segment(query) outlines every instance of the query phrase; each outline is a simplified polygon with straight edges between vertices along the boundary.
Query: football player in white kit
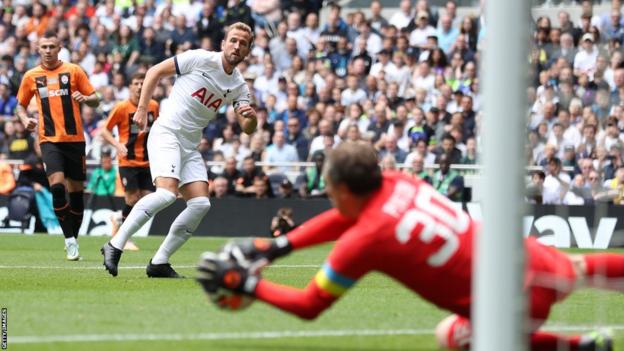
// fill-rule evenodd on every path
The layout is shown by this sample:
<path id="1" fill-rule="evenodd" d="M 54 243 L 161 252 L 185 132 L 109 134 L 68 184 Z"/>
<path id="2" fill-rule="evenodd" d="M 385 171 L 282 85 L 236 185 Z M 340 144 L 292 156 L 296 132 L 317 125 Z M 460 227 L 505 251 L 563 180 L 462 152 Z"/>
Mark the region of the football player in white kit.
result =
<path id="1" fill-rule="evenodd" d="M 236 67 L 249 54 L 253 41 L 253 32 L 249 26 L 239 22 L 227 27 L 225 39 L 221 43 L 221 52 L 212 52 L 204 50 L 191 50 L 165 60 L 149 69 L 145 78 L 138 107 L 133 120 L 142 129 L 146 127 L 148 105 L 159 79 L 177 74 L 169 99 L 174 102 L 169 109 L 163 110 L 151 129 L 147 144 L 151 174 L 157 190 L 138 201 L 117 233 L 101 250 L 106 270 L 113 276 L 118 275 L 118 264 L 126 241 L 154 215 L 174 202 L 179 191 L 188 205 L 174 221 L 164 241 L 146 268 L 147 277 L 160 277 L 175 278 L 180 277 L 169 263 L 169 258 L 188 240 L 210 208 L 207 172 L 206 166 L 197 148 L 200 142 L 202 131 L 215 116 L 222 104 L 233 104 L 240 126 L 245 133 L 250 134 L 255 131 L 257 123 L 255 111 L 250 105 L 250 92 L 241 74 Z"/>

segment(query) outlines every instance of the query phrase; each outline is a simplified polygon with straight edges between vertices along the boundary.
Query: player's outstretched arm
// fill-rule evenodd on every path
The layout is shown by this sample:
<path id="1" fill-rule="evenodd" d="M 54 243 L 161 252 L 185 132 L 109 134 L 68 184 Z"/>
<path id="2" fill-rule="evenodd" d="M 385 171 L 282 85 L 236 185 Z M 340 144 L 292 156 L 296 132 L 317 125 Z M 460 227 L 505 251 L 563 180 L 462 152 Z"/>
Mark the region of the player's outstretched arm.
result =
<path id="1" fill-rule="evenodd" d="M 343 233 L 354 225 L 357 221 L 345 217 L 340 214 L 337 209 L 330 209 L 305 222 L 287 234 L 287 237 L 294 250 L 323 243 L 337 240 Z"/>
<path id="2" fill-rule="evenodd" d="M 206 252 L 201 257 L 197 268 L 198 272 L 197 280 L 207 295 L 214 294 L 223 289 L 255 297 L 285 311 L 292 313 L 304 319 L 314 319 L 324 310 L 330 306 L 340 295 L 335 296 L 319 287 L 318 278 L 314 279 L 305 289 L 298 289 L 261 280 L 258 272 L 243 266 L 237 261 L 230 259 L 225 252 L 218 253 Z"/>
<path id="3" fill-rule="evenodd" d="M 288 286 L 277 284 L 263 279 L 258 282 L 255 292 L 255 297 L 284 311 L 294 314 L 301 318 L 310 320 L 316 318 L 325 310 L 330 307 L 337 298 L 319 288 L 315 281 L 310 282 L 308 286 L 304 289 L 299 289 Z"/>
<path id="4" fill-rule="evenodd" d="M 300 225 L 286 236 L 282 236 L 275 239 L 258 238 L 250 239 L 239 239 L 230 241 L 224 248 L 223 251 L 227 252 L 233 259 L 241 261 L 250 261 L 262 266 L 266 265 L 277 258 L 287 255 L 294 249 L 298 249 L 323 243 L 336 240 L 348 229 L 352 226 L 355 222 L 340 215 L 337 210 L 333 209 L 325 212 Z"/>
<path id="5" fill-rule="evenodd" d="M 143 84 L 137 110 L 133 118 L 133 121 L 138 124 L 141 129 L 145 128 L 147 124 L 147 114 L 148 106 L 158 82 L 161 78 L 171 76 L 176 73 L 176 66 L 173 58 L 169 58 L 152 67 L 147 72 Z"/>

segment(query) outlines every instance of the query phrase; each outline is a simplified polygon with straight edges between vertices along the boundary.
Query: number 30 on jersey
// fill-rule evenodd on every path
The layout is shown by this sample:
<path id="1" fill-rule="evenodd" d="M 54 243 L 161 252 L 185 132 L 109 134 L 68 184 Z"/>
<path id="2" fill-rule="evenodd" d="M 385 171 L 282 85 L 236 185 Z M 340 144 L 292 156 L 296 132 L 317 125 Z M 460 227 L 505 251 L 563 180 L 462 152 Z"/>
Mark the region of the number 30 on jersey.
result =
<path id="1" fill-rule="evenodd" d="M 437 267 L 442 266 L 448 262 L 459 247 L 459 236 L 468 230 L 470 221 L 468 215 L 460 209 L 454 206 L 452 202 L 429 186 L 422 186 L 417 189 L 411 184 L 398 184 L 394 194 L 400 194 L 404 200 L 411 192 L 413 201 L 400 219 L 395 229 L 396 239 L 401 243 L 407 243 L 414 235 L 418 235 L 418 239 L 426 244 L 430 243 L 437 237 L 444 239 L 444 244 L 426 260 L 430 266 Z M 413 190 L 409 191 L 406 186 L 410 186 Z"/>

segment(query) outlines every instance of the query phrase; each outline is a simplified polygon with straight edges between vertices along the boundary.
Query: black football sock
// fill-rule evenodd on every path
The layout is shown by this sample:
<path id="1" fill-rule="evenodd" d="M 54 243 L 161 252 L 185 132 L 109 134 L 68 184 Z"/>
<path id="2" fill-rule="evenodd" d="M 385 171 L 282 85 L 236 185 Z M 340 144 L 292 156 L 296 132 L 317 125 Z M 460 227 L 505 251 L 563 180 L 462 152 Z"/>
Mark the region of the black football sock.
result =
<path id="1" fill-rule="evenodd" d="M 84 191 L 79 191 L 75 192 L 69 192 L 69 202 L 70 208 L 69 213 L 72 218 L 73 234 L 75 238 L 77 238 L 81 227 L 84 213 Z"/>
<path id="2" fill-rule="evenodd" d="M 50 188 L 52 194 L 54 211 L 56 215 L 63 232 L 65 238 L 70 238 L 74 237 L 73 230 L 69 216 L 69 205 L 66 198 L 66 193 L 65 186 L 61 184 L 53 184 Z"/>

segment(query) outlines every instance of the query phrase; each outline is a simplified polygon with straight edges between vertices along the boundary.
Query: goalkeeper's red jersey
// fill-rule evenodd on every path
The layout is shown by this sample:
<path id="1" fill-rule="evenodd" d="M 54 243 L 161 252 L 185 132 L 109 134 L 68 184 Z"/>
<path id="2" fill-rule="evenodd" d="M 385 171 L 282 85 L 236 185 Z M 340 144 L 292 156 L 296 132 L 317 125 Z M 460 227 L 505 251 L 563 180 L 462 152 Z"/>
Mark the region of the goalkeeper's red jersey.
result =
<path id="1" fill-rule="evenodd" d="M 369 200 L 359 218 L 340 238 L 328 258 L 324 271 L 328 277 L 326 286 L 331 287 L 333 273 L 354 281 L 370 271 L 384 272 L 420 295 L 427 300 L 443 308 L 465 315 L 470 312 L 472 251 L 472 239 L 477 225 L 461 208 L 461 204 L 455 204 L 439 193 L 426 182 L 396 173 L 390 173 L 383 176 L 382 188 Z M 315 279 L 323 289 L 323 279 Z"/>
<path id="2" fill-rule="evenodd" d="M 472 243 L 479 224 L 471 219 L 461 208 L 460 204 L 455 204 L 439 193 L 426 182 L 396 173 L 384 173 L 382 187 L 369 199 L 357 220 L 349 220 L 332 209 L 310 220 L 288 234 L 289 242 L 297 249 L 331 240 L 338 240 L 323 266 L 305 290 L 298 290 L 261 280 L 256 290 L 256 297 L 305 318 L 313 318 L 339 298 L 363 276 L 372 271 L 382 272 L 393 278 L 435 305 L 466 317 L 470 316 L 471 294 L 471 276 L 473 260 Z M 573 281 L 574 275 L 571 264 L 564 254 L 554 249 L 538 244 L 533 238 L 525 241 L 528 254 L 529 268 L 525 284 L 532 285 L 533 278 L 541 271 Z M 551 304 L 565 295 L 553 293 L 551 289 L 531 287 L 531 315 L 541 319 L 547 316 Z"/>

